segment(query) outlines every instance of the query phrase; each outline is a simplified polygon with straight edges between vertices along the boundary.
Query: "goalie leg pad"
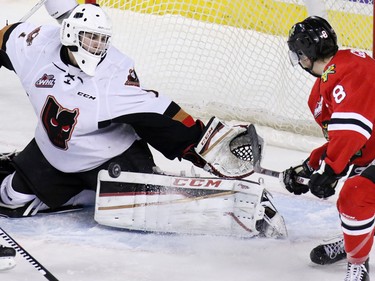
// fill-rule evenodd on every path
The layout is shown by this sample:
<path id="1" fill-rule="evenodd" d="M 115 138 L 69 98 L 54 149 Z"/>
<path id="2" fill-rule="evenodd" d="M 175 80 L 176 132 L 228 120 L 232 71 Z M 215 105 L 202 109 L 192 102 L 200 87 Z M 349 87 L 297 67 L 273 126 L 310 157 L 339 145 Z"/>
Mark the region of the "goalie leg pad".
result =
<path id="1" fill-rule="evenodd" d="M 286 235 L 285 225 L 277 224 L 273 218 L 281 217 L 265 195 L 264 188 L 257 183 L 251 181 L 227 179 L 177 176 L 122 172 L 118 178 L 111 177 L 106 170 L 100 171 L 96 196 L 95 219 L 99 224 L 138 231 L 187 234 L 196 234 L 219 235 L 243 237 L 281 237 Z M 273 212 L 271 217 L 267 208 L 271 208 Z"/>

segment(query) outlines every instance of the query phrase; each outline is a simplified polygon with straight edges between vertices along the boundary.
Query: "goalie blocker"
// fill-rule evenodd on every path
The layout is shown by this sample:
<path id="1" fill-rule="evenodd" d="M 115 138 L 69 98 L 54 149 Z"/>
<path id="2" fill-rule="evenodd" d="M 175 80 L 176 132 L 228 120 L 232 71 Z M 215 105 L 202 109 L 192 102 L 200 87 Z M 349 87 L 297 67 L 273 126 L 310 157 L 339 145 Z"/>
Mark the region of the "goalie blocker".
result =
<path id="1" fill-rule="evenodd" d="M 176 176 L 161 174 L 150 174 L 127 172 L 122 172 L 120 167 L 113 165 L 114 171 L 101 170 L 99 174 L 96 196 L 95 215 L 95 220 L 100 224 L 113 227 L 145 232 L 152 232 L 186 234 L 199 234 L 220 235 L 242 237 L 267 237 L 282 238 L 287 236 L 285 224 L 283 219 L 270 200 L 270 195 L 259 183 L 250 181 L 209 177 L 196 177 Z"/>

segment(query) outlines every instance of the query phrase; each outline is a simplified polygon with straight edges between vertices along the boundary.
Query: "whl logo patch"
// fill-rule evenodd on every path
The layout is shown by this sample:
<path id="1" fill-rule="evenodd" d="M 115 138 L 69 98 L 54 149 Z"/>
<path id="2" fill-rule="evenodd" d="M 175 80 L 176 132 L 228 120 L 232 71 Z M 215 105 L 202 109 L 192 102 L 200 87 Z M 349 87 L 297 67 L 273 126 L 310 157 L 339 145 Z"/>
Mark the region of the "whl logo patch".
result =
<path id="1" fill-rule="evenodd" d="M 53 88 L 55 84 L 55 80 L 54 75 L 52 75 L 44 74 L 42 77 L 35 82 L 35 86 L 38 88 Z"/>

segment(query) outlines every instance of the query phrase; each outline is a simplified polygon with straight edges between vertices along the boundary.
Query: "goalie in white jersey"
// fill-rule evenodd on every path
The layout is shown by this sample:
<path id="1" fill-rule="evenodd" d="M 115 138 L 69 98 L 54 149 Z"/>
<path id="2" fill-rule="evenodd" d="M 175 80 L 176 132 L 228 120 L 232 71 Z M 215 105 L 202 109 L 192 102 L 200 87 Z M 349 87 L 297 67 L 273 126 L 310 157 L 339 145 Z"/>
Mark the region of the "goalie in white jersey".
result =
<path id="1" fill-rule="evenodd" d="M 28 23 L 19 23 L 8 25 L 0 31 L 0 64 L 17 74 L 28 96 L 38 118 L 34 139 L 16 157 L 10 156 L 12 160 L 2 164 L 3 175 L 0 179 L 0 214 L 9 217 L 30 216 L 45 208 L 54 209 L 71 204 L 74 197 L 85 189 L 95 190 L 98 171 L 107 168 L 111 162 L 119 163 L 123 170 L 148 173 L 153 173 L 155 165 L 148 144 L 160 152 L 169 159 L 182 158 L 189 160 L 199 167 L 207 166 L 207 162 L 196 153 L 195 149 L 205 130 L 202 122 L 194 119 L 171 100 L 155 91 L 142 89 L 134 68 L 132 59 L 123 54 L 111 45 L 112 28 L 110 19 L 98 5 L 84 4 L 74 8 L 69 17 L 63 20 L 61 26 L 38 26 Z M 51 1 L 55 6 L 72 4 L 76 5 L 75 1 Z M 55 19 L 63 13 L 54 13 Z M 222 175 L 216 169 L 215 174 Z"/>

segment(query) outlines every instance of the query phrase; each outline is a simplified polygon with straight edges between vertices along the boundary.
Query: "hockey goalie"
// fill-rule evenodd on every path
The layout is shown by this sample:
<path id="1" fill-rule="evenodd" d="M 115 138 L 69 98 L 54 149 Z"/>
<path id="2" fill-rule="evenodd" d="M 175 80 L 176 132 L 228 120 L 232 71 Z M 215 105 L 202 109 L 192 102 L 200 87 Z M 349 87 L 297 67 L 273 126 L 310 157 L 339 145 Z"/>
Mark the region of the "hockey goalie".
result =
<path id="1" fill-rule="evenodd" d="M 38 26 L 29 22 L 19 22 L 6 25 L 0 31 L 0 65 L 14 72 L 19 78 L 37 117 L 37 123 L 34 136 L 23 150 L 16 155 L 10 154 L 0 158 L 0 216 L 17 218 L 32 216 L 45 212 L 72 210 L 85 200 L 81 193 L 85 191 L 97 191 L 96 198 L 95 218 L 100 224 L 136 230 L 178 233 L 201 233 L 246 236 L 284 237 L 286 233 L 284 221 L 272 204 L 269 195 L 262 186 L 255 182 L 242 180 L 254 172 L 254 158 L 259 159 L 262 140 L 248 130 L 249 126 L 230 126 L 214 117 L 206 124 L 194 118 L 167 96 L 152 89 L 145 89 L 136 73 L 133 60 L 112 45 L 112 21 L 99 5 L 79 4 L 74 0 L 65 1 L 47 0 L 46 9 L 61 25 L 46 25 Z M 158 172 L 149 147 L 153 148 L 168 159 L 184 159 L 209 172 L 213 176 L 206 178 L 199 177 L 194 173 L 190 176 L 173 176 Z"/>

